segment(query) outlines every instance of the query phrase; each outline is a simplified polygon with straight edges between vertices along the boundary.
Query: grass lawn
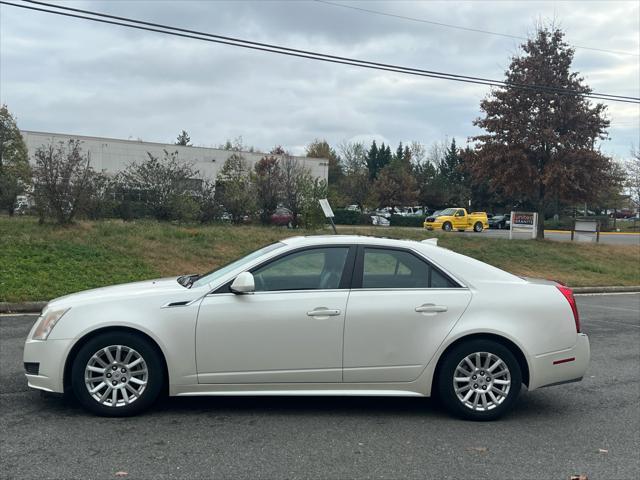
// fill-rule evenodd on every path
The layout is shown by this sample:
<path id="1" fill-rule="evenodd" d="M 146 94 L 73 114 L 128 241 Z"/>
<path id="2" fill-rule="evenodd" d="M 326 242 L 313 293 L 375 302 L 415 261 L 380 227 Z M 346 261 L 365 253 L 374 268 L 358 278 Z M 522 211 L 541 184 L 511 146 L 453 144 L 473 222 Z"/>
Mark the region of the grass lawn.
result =
<path id="1" fill-rule="evenodd" d="M 287 236 L 311 234 L 320 232 L 296 231 L 272 227 L 213 225 L 176 225 L 151 221 L 124 222 L 117 220 L 78 223 L 69 227 L 41 226 L 31 217 L 12 218 L 0 217 L 0 301 L 46 300 L 72 292 L 106 285 L 156 277 L 208 271 L 255 249 Z M 432 233 L 408 228 L 340 227 L 339 232 L 421 240 L 437 235 L 440 245 L 491 264 L 515 274 L 555 279 L 573 286 L 612 285 L 640 285 L 640 249 L 636 246 L 623 246 L 599 244 L 573 244 L 566 242 L 497 239 Z"/>

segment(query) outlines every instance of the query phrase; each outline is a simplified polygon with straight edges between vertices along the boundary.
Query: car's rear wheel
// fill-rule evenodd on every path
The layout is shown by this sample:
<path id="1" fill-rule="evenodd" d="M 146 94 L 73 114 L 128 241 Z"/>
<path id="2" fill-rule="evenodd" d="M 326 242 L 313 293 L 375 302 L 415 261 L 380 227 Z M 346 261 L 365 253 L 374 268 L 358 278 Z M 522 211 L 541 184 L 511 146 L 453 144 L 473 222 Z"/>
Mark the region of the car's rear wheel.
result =
<path id="1" fill-rule="evenodd" d="M 481 222 L 477 222 L 474 224 L 474 228 L 473 228 L 475 232 L 482 232 L 483 230 L 483 225 Z"/>
<path id="2" fill-rule="evenodd" d="M 77 399 L 85 408 L 96 414 L 106 416 L 127 416 L 136 414 L 146 409 L 156 400 L 162 389 L 164 381 L 163 363 L 159 354 L 149 341 L 138 335 L 127 332 L 109 332 L 90 339 L 79 350 L 72 364 L 72 388 Z"/>
<path id="3" fill-rule="evenodd" d="M 449 232 L 452 230 L 452 224 L 449 222 L 445 222 L 442 227 L 443 230 Z"/>
<path id="4" fill-rule="evenodd" d="M 522 379 L 520 366 L 510 350 L 498 342 L 484 339 L 476 339 L 457 345 L 444 358 L 437 375 L 437 391 L 445 407 L 453 414 L 459 417 L 472 420 L 494 420 L 505 414 L 514 404 L 521 389 Z"/>

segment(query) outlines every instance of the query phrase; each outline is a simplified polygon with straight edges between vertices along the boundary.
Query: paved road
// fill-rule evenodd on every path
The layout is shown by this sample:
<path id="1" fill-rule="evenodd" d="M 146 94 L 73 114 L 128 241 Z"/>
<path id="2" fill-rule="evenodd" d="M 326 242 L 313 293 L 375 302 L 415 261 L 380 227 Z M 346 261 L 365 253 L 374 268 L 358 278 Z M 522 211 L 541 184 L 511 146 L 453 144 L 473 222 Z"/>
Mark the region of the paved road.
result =
<path id="1" fill-rule="evenodd" d="M 600 243 L 619 245 L 631 245 L 640 246 L 640 233 L 611 233 L 602 233 L 600 237 Z M 475 238 L 509 238 L 509 230 L 501 229 L 488 229 L 479 234 L 471 231 L 460 232 L 454 231 L 448 233 L 440 231 L 443 235 L 456 235 L 471 236 Z M 558 241 L 571 241 L 571 236 L 570 232 L 558 231 L 545 231 L 545 238 Z M 531 238 L 525 233 L 515 233 L 515 238 L 522 239 Z M 348 226 L 349 229 L 365 228 L 369 228 L 372 226 Z M 417 231 L 426 231 L 422 228 L 412 227 L 403 227 L 410 228 Z M 385 227 L 376 227 L 381 231 L 380 235 L 384 235 L 384 231 Z M 593 243 L 594 241 L 592 236 L 585 239 Z M 341 226 L 337 226 L 339 232 Z"/>
<path id="2" fill-rule="evenodd" d="M 600 237 L 600 243 L 620 245 L 633 245 L 640 246 L 640 234 L 602 233 Z M 545 231 L 545 238 L 560 241 L 570 241 L 571 237 L 570 232 Z M 509 238 L 509 230 L 488 229 L 481 234 L 493 238 Z M 449 232 L 452 233 L 464 235 L 474 235 L 474 232 Z M 525 238 L 526 234 L 517 233 L 515 238 Z"/>
<path id="3" fill-rule="evenodd" d="M 128 419 L 107 419 L 90 416 L 74 404 L 26 390 L 21 363 L 22 344 L 35 317 L 0 317 L 0 477 L 5 478 L 115 478 L 116 472 L 125 471 L 130 479 L 199 478 L 419 478 L 566 479 L 573 474 L 586 474 L 591 479 L 640 479 L 640 295 L 579 296 L 584 330 L 591 335 L 592 362 L 584 382 L 523 393 L 516 410 L 501 421 L 490 423 L 465 422 L 448 417 L 439 407 L 427 399 L 325 398 L 190 398 L 165 400 L 146 415 Z"/>

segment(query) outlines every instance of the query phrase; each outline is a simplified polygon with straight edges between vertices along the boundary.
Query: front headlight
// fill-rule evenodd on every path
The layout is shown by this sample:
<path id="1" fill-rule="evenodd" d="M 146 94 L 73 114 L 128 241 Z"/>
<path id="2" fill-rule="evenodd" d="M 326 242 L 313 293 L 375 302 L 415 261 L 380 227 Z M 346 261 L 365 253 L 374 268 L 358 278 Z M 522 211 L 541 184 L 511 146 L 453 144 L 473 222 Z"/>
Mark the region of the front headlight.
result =
<path id="1" fill-rule="evenodd" d="M 65 308 L 67 309 L 51 310 L 47 311 L 45 314 L 38 319 L 32 338 L 32 339 L 37 340 L 46 340 L 50 334 L 55 325 L 70 308 Z"/>

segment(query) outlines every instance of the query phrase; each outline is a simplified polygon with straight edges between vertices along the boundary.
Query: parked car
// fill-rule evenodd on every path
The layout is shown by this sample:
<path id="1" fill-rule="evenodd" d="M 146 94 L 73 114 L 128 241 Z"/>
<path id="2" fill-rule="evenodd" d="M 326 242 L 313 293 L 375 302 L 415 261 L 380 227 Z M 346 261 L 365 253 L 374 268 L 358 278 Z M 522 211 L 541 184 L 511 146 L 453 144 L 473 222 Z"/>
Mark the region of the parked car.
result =
<path id="1" fill-rule="evenodd" d="M 414 241 L 338 235 L 289 238 L 265 247 L 213 272 L 118 285 L 69 295 L 50 301 L 31 329 L 23 349 L 28 386 L 50 392 L 72 392 L 82 406 L 99 415 L 116 416 L 132 415 L 147 409 L 164 390 L 171 396 L 218 395 L 380 395 L 418 397 L 437 395 L 451 412 L 466 419 L 487 420 L 498 418 L 514 406 L 523 383 L 530 392 L 542 387 L 581 380 L 591 357 L 588 337 L 580 331 L 579 313 L 570 289 L 555 282 L 522 278 L 435 245 L 432 240 Z"/>
<path id="2" fill-rule="evenodd" d="M 473 212 L 469 213 L 463 208 L 456 207 L 443 210 L 436 216 L 432 215 L 426 218 L 423 224 L 424 228 L 430 230 L 441 229 L 445 231 L 451 231 L 456 228 L 459 231 L 464 231 L 470 228 L 477 232 L 482 232 L 485 228 L 489 228 L 488 220 L 486 212 Z"/>
<path id="3" fill-rule="evenodd" d="M 373 216 L 370 216 L 372 224 L 372 225 L 379 226 L 390 226 L 390 220 L 387 218 L 383 216 L 375 215 L 371 215 Z"/>
<path id="4" fill-rule="evenodd" d="M 390 207 L 383 207 L 385 208 L 380 208 L 371 213 L 375 216 L 382 217 L 387 219 L 390 218 L 393 213 L 393 209 Z"/>
<path id="5" fill-rule="evenodd" d="M 415 206 L 411 207 L 404 207 L 396 214 L 403 216 L 422 216 L 424 211 L 423 207 Z"/>
<path id="6" fill-rule="evenodd" d="M 278 226 L 292 226 L 293 218 L 292 211 L 284 207 L 278 207 L 275 211 L 270 218 L 271 224 Z"/>
<path id="7" fill-rule="evenodd" d="M 489 228 L 498 229 L 502 229 L 509 228 L 510 224 L 510 214 L 501 214 L 499 215 L 495 215 L 488 219 Z"/>

